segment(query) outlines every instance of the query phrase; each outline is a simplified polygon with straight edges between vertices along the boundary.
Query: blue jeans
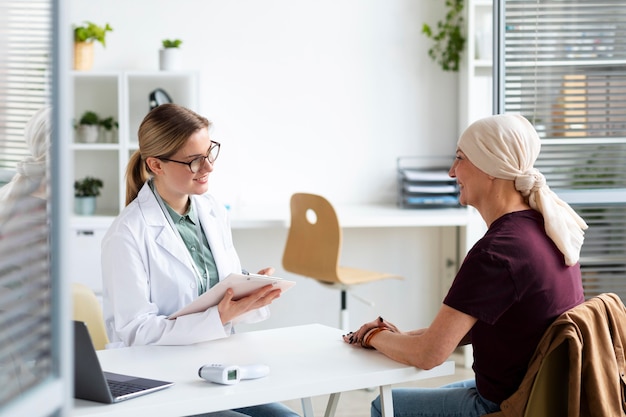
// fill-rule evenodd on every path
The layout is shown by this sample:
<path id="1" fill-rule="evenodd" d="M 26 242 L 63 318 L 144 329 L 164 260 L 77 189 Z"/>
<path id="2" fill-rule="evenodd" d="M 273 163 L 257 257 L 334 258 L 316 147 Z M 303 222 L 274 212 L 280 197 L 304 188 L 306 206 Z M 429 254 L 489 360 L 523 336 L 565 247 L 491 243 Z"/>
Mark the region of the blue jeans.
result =
<path id="1" fill-rule="evenodd" d="M 299 417 L 299 415 L 286 406 L 280 403 L 272 403 L 260 405 L 240 408 L 232 410 L 228 410 L 191 416 L 194 417 Z"/>
<path id="2" fill-rule="evenodd" d="M 476 390 L 475 380 L 468 380 L 451 384 L 438 388 L 397 388 L 392 391 L 394 417 L 477 417 L 500 410 L 499 405 L 483 398 Z M 382 416 L 379 396 L 372 402 L 371 411 L 371 417 L 378 417 Z"/>
<path id="3" fill-rule="evenodd" d="M 240 408 L 233 410 L 247 416 L 254 417 L 299 417 L 299 415 L 286 406 L 280 403 L 269 403 L 271 404 L 266 404 L 249 407 Z"/>

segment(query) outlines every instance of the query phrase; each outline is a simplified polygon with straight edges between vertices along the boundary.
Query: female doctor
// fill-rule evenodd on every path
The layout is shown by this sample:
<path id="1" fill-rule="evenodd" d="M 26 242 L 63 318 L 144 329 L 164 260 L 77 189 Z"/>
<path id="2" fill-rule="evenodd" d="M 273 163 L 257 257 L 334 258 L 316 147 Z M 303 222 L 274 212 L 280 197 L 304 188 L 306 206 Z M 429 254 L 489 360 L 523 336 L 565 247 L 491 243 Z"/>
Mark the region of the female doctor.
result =
<path id="1" fill-rule="evenodd" d="M 164 104 L 155 108 L 144 119 L 138 131 L 139 149 L 132 156 L 127 167 L 126 206 L 107 231 L 102 243 L 103 299 L 106 329 L 111 343 L 109 347 L 139 345 L 183 345 L 229 337 L 236 321 L 261 321 L 269 316 L 268 306 L 281 292 L 269 285 L 235 302 L 229 289 L 218 305 L 202 312 L 185 315 L 172 320 L 166 318 L 189 303 L 232 272 L 241 273 L 242 269 L 233 244 L 226 209 L 207 193 L 208 179 L 220 150 L 220 144 L 211 140 L 208 131 L 210 124 L 207 119 L 186 108 L 172 104 Z M 296 413 L 279 402 L 207 414 L 213 417 L 299 417 Z M 271 275 L 274 268 L 265 268 L 258 273 Z"/>
<path id="2" fill-rule="evenodd" d="M 112 347 L 138 345 L 184 345 L 227 337 L 231 334 L 233 324 L 240 321 L 255 322 L 269 317 L 268 305 L 280 295 L 280 291 L 267 286 L 244 298 L 234 301 L 229 290 L 218 305 L 202 312 L 185 315 L 171 321 L 168 316 L 185 306 L 229 274 L 243 272 L 233 244 L 226 208 L 207 193 L 209 178 L 220 149 L 220 144 L 211 140 L 208 132 L 210 121 L 186 108 L 173 104 L 165 104 L 157 107 L 146 116 L 138 131 L 139 147 L 128 163 L 126 175 L 126 206 L 110 227 L 102 241 L 103 303 L 106 328 Z M 273 268 L 265 268 L 260 274 L 273 274 Z"/>

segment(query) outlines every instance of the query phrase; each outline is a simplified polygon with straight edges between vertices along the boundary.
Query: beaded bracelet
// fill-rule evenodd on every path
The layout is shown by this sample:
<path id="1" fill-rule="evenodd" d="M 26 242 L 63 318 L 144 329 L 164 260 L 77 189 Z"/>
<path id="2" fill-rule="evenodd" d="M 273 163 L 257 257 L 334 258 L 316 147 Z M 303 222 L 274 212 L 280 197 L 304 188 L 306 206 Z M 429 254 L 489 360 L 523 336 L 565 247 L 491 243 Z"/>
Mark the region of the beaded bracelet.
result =
<path id="1" fill-rule="evenodd" d="M 368 349 L 374 349 L 374 348 L 370 343 L 371 339 L 377 334 L 382 331 L 384 331 L 389 330 L 385 327 L 376 327 L 368 332 L 362 341 L 361 346 Z"/>

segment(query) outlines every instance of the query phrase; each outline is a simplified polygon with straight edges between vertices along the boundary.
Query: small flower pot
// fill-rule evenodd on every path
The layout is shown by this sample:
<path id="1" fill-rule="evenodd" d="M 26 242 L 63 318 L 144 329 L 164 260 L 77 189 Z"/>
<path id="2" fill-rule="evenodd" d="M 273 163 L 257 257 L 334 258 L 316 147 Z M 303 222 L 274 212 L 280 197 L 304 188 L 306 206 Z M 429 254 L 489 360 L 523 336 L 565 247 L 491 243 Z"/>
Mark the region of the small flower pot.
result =
<path id="1" fill-rule="evenodd" d="M 165 71 L 174 71 L 182 69 L 182 57 L 181 50 L 177 48 L 165 48 L 159 50 L 159 69 Z"/>
<path id="2" fill-rule="evenodd" d="M 116 143 L 116 131 L 112 129 L 111 130 L 103 129 L 101 131 L 101 138 L 102 138 L 101 142 L 106 143 Z"/>
<path id="3" fill-rule="evenodd" d="M 79 125 L 77 128 L 77 132 L 79 141 L 83 143 L 96 143 L 98 140 L 99 130 L 97 125 Z"/>
<path id="4" fill-rule="evenodd" d="M 75 207 L 74 207 L 76 215 L 94 215 L 96 210 L 96 196 L 86 196 L 84 197 L 75 197 Z"/>
<path id="5" fill-rule="evenodd" d="M 94 46 L 93 42 L 74 42 L 74 70 L 82 71 L 91 70 L 93 66 L 94 58 Z"/>

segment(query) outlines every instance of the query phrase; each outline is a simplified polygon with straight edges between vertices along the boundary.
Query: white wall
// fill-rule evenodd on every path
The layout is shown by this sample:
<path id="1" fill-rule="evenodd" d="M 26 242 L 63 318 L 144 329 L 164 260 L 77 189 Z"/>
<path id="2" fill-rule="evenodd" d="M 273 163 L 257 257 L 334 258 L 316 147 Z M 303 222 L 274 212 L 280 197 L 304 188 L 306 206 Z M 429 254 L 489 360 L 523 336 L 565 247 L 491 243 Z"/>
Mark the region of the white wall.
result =
<path id="1" fill-rule="evenodd" d="M 435 23 L 444 12 L 442 0 L 233 0 L 109 0 L 102 2 L 71 0 L 70 21 L 74 23 L 90 20 L 99 24 L 110 23 L 115 30 L 107 34 L 107 48 L 97 45 L 94 70 L 117 69 L 158 70 L 158 50 L 164 38 L 181 38 L 186 66 L 201 71 L 200 112 L 214 122 L 212 137 L 224 144 L 213 180 L 213 191 L 233 205 L 280 199 L 286 201 L 293 191 L 311 191 L 324 194 L 335 202 L 395 202 L 396 157 L 406 155 L 452 155 L 456 141 L 457 123 L 457 75 L 442 72 L 426 55 L 431 42 L 420 33 L 423 22 Z"/>
<path id="2" fill-rule="evenodd" d="M 107 47 L 96 46 L 95 69 L 157 70 L 161 39 L 180 37 L 187 67 L 201 72 L 200 112 L 214 122 L 212 137 L 224 145 L 212 179 L 212 191 L 232 206 L 287 201 L 295 190 L 325 194 L 333 203 L 396 202 L 396 157 L 408 155 L 449 155 L 452 161 L 457 131 L 457 74 L 444 73 L 426 54 L 431 42 L 420 33 L 423 22 L 434 24 L 444 13 L 443 0 L 200 0 L 71 0 L 70 22 L 78 23 L 88 19 L 99 24 L 110 23 L 115 30 L 107 35 Z M 351 298 L 351 316 L 354 326 L 381 314 L 405 328 L 427 325 L 440 304 L 439 277 L 443 262 L 438 228 L 410 229 L 356 229 L 345 232 L 343 260 L 345 265 L 376 268 L 404 275 L 404 280 L 370 284 L 358 288 L 356 292 L 377 304 L 373 308 Z M 274 304 L 272 317 L 262 328 L 313 322 L 338 326 L 339 294 L 307 279 L 283 273 L 280 264 L 286 229 L 234 231 L 235 243 L 245 266 L 251 270 L 273 264 L 279 275 L 299 281 L 297 286 Z"/>

